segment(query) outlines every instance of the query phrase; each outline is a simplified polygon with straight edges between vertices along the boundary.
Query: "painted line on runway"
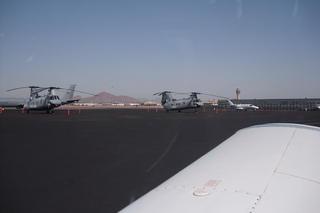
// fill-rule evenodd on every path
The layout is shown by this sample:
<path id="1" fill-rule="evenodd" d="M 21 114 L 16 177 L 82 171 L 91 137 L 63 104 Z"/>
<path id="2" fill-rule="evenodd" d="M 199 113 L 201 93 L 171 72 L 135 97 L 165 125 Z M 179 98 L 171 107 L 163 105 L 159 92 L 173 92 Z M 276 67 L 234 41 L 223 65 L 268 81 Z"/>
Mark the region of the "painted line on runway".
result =
<path id="1" fill-rule="evenodd" d="M 179 132 L 177 132 L 175 136 L 167 148 L 163 153 L 158 159 L 151 167 L 146 170 L 146 172 L 148 172 L 152 170 L 161 160 L 169 151 L 176 140 L 178 138 Z"/>

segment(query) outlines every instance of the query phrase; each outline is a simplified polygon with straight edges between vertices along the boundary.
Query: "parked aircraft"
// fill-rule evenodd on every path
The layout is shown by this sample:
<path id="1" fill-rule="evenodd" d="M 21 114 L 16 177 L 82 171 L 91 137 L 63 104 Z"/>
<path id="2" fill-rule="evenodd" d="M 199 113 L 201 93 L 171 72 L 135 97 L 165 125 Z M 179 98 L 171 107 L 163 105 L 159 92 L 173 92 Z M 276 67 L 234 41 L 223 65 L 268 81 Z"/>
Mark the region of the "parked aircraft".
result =
<path id="1" fill-rule="evenodd" d="M 228 139 L 199 159 L 157 187 L 120 211 L 120 213 L 132 213 L 169 212 L 173 213 L 216 212 L 230 213 L 237 212 L 251 212 L 260 213 L 264 212 L 291 213 L 318 212 L 320 208 L 319 198 L 320 194 L 320 181 L 319 168 L 320 156 L 318 152 L 319 148 L 320 128 L 305 125 L 293 124 L 266 124 L 251 127 L 240 130 Z"/>
<path id="2" fill-rule="evenodd" d="M 182 111 L 180 110 L 190 109 L 194 109 L 199 108 L 204 105 L 203 104 L 203 102 L 196 96 L 201 93 L 193 92 L 192 92 L 188 98 L 178 99 L 174 99 L 171 93 L 182 94 L 186 94 L 184 93 L 179 93 L 167 91 L 163 91 L 165 92 L 156 93 L 153 95 L 161 95 L 162 97 L 161 103 L 165 110 L 168 112 L 171 110 L 177 110 L 180 112 Z"/>
<path id="3" fill-rule="evenodd" d="M 228 106 L 233 109 L 238 110 L 244 110 L 246 111 L 251 109 L 254 110 L 258 110 L 259 108 L 259 107 L 252 104 L 234 104 L 233 101 L 232 103 L 230 99 L 226 100 L 228 101 Z"/>
<path id="4" fill-rule="evenodd" d="M 47 111 L 47 113 L 53 112 L 54 108 L 58 107 L 62 105 L 73 103 L 78 101 L 79 99 L 74 101 L 73 97 L 76 85 L 71 85 L 69 89 L 67 89 L 56 87 L 43 87 L 33 86 L 16 88 L 8 90 L 6 91 L 9 91 L 26 88 L 30 88 L 30 95 L 29 99 L 22 99 L 18 100 L 8 99 L 1 99 L 0 104 L 1 102 L 1 106 L 24 108 L 28 114 L 30 110 L 43 110 Z M 58 95 L 55 94 L 55 90 L 64 90 L 67 92 L 61 100 Z M 41 92 L 45 90 L 48 90 L 48 94 L 41 96 L 38 94 Z M 79 92 L 84 93 L 86 92 L 76 91 Z M 87 93 L 85 94 L 89 94 L 91 93 Z"/>
<path id="5" fill-rule="evenodd" d="M 23 108 L 23 106 L 30 100 L 27 98 L 0 98 L 0 107 L 10 107 Z"/>
<path id="6" fill-rule="evenodd" d="M 133 106 L 137 107 L 141 105 L 138 103 L 131 103 L 128 105 Z"/>

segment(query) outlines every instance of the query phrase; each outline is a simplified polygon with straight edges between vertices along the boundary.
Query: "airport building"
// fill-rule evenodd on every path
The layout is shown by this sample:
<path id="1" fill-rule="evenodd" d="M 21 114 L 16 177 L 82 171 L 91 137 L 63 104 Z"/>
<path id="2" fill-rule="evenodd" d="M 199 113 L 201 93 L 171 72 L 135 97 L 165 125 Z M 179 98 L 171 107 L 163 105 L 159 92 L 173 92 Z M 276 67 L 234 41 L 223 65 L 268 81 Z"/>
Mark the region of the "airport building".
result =
<path id="1" fill-rule="evenodd" d="M 261 111 L 262 110 L 316 110 L 315 106 L 316 104 L 320 104 L 320 98 L 306 98 L 304 99 L 238 99 L 230 100 L 235 104 L 252 104 L 259 107 Z M 228 107 L 227 100 L 219 100 L 218 103 L 218 108 L 221 109 L 227 109 Z"/>

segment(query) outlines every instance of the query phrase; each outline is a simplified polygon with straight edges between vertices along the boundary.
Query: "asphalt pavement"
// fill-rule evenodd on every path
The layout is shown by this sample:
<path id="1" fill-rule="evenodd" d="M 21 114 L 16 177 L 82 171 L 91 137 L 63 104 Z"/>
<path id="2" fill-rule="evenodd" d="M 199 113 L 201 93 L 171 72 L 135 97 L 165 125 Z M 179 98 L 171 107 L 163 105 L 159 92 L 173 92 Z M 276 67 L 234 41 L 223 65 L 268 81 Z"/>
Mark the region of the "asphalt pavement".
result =
<path id="1" fill-rule="evenodd" d="M 320 111 L 261 111 L 251 112 L 235 111 L 217 112 L 213 109 L 199 110 L 197 114 L 192 110 L 166 113 L 163 109 L 134 108 L 136 109 L 73 109 L 68 113 L 67 109 L 56 110 L 56 114 L 48 114 L 40 112 L 23 113 L 19 110 L 4 110 L 0 116 L 0 212 L 10 213 L 15 212 L 49 213 L 54 212 L 96 212 L 117 212 L 167 179 L 218 145 L 238 130 L 252 125 L 268 123 L 296 123 L 320 126 Z"/>

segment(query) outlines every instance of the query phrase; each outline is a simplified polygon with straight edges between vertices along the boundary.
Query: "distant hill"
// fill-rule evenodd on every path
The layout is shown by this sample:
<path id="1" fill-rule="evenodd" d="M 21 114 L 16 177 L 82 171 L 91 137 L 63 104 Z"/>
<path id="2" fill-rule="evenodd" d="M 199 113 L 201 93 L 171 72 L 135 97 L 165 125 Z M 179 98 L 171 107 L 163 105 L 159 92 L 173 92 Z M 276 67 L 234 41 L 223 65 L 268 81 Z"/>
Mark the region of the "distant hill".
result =
<path id="1" fill-rule="evenodd" d="M 84 98 L 82 98 L 79 96 L 74 97 L 74 99 L 80 99 L 79 102 L 86 103 L 130 103 L 141 102 L 140 100 L 127 96 L 116 96 L 106 92 L 101 92 L 95 96 Z"/>

